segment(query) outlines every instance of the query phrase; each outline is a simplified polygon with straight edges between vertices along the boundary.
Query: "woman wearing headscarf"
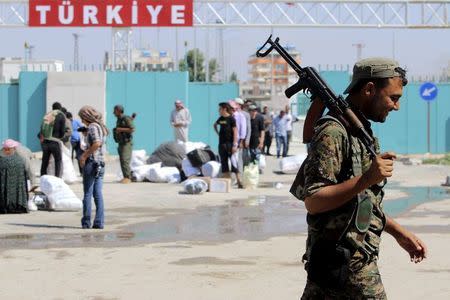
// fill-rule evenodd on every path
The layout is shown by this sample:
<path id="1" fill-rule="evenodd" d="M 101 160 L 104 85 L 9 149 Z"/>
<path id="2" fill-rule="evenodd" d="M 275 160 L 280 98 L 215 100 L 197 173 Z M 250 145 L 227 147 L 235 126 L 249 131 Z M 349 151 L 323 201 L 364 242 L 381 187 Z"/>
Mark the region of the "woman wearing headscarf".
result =
<path id="1" fill-rule="evenodd" d="M 81 220 L 82 228 L 91 228 L 91 208 L 92 196 L 96 207 L 96 212 L 92 228 L 97 229 L 104 229 L 104 209 L 102 189 L 104 173 L 104 154 L 106 138 L 108 131 L 103 121 L 102 114 L 90 106 L 83 106 L 79 112 L 79 116 L 82 121 L 87 127 L 87 149 L 80 158 L 80 164 L 83 169 L 83 186 L 84 190 L 83 207 L 83 216 Z"/>
<path id="2" fill-rule="evenodd" d="M 19 143 L 10 139 L 2 142 L 2 154 L 0 157 L 0 214 L 13 213 L 28 213 L 28 205 L 27 178 L 25 164 L 21 157 L 16 153 L 16 149 L 19 145 Z"/>

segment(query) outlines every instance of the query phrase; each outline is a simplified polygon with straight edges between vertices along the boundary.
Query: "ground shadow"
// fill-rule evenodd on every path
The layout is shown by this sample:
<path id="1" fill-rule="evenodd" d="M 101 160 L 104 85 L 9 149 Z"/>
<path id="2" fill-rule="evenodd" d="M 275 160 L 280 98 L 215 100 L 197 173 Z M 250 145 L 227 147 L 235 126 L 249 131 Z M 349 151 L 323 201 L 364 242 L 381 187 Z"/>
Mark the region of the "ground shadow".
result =
<path id="1" fill-rule="evenodd" d="M 24 227 L 41 228 L 48 228 L 67 229 L 81 229 L 81 227 L 71 226 L 57 225 L 39 224 L 34 224 L 16 223 L 7 223 L 7 225 L 20 226 Z"/>

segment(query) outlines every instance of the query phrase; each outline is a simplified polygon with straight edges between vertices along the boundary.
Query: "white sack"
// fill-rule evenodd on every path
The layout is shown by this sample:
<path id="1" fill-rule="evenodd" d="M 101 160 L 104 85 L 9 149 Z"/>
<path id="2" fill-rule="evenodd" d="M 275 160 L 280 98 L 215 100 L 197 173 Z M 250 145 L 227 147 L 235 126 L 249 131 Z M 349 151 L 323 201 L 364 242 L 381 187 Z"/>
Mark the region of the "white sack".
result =
<path id="1" fill-rule="evenodd" d="M 159 183 L 174 183 L 179 182 L 181 181 L 180 176 L 180 174 L 177 168 L 173 167 L 163 167 L 161 168 L 156 168 L 150 169 L 149 174 L 149 181 Z"/>
<path id="2" fill-rule="evenodd" d="M 280 162 L 279 164 L 281 172 L 287 174 L 296 174 L 300 168 L 302 163 L 306 159 L 307 155 L 308 154 L 302 154 L 294 156 L 283 158 Z"/>
<path id="3" fill-rule="evenodd" d="M 146 179 L 148 179 L 150 170 L 156 168 L 161 168 L 161 163 L 155 163 L 155 164 L 139 166 L 137 167 L 133 167 L 132 170 L 132 174 L 134 178 L 137 182 L 141 182 L 145 180 Z"/>
<path id="4" fill-rule="evenodd" d="M 77 177 L 71 157 L 71 154 L 69 149 L 64 146 L 62 142 L 59 142 L 60 147 L 62 155 L 62 178 L 66 183 L 71 184 L 77 182 Z M 50 175 L 55 175 L 55 163 L 53 155 L 50 156 L 49 164 L 47 170 L 47 174 Z"/>
<path id="5" fill-rule="evenodd" d="M 144 165 L 146 164 L 147 156 L 146 151 L 144 150 L 133 150 L 132 153 L 130 165 L 131 168 L 139 167 Z"/>
<path id="6" fill-rule="evenodd" d="M 82 201 L 79 199 L 77 197 L 67 184 L 61 179 L 54 176 L 49 175 L 45 175 L 40 178 L 40 186 L 43 193 L 47 196 L 49 204 L 49 208 L 52 210 L 61 211 L 77 211 L 81 210 L 82 206 Z"/>

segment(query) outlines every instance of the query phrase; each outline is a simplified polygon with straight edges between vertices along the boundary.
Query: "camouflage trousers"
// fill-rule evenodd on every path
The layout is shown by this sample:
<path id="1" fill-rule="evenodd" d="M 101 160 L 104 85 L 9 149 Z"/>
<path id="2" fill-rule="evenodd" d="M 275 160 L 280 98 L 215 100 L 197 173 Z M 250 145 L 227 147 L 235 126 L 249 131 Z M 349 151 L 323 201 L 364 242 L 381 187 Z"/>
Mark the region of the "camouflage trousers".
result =
<path id="1" fill-rule="evenodd" d="M 373 299 L 374 300 L 382 300 L 387 299 L 378 268 L 376 258 L 356 271 L 351 272 L 347 281 L 344 285 L 341 290 L 334 290 L 323 288 L 308 280 L 301 299 L 304 300 L 318 300 L 322 299 L 357 300 Z"/>
<path id="2" fill-rule="evenodd" d="M 118 152 L 119 156 L 121 169 L 123 174 L 123 177 L 126 178 L 131 179 L 131 168 L 130 163 L 131 165 L 132 149 L 132 144 L 131 142 L 123 144 L 119 144 L 118 148 Z"/>

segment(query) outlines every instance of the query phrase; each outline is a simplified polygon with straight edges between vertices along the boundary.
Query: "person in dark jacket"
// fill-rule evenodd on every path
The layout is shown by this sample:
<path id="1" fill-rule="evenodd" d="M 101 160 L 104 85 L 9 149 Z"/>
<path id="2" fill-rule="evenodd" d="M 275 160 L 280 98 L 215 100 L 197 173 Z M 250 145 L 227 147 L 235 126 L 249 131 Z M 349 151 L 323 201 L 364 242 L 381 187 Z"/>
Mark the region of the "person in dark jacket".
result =
<path id="1" fill-rule="evenodd" d="M 63 112 L 61 111 L 62 107 L 59 102 L 55 102 L 52 106 L 52 111 L 46 114 L 44 118 L 39 136 L 43 153 L 41 169 L 41 176 L 46 175 L 48 166 L 49 165 L 50 155 L 52 155 L 55 161 L 55 176 L 62 178 L 62 154 L 60 146 L 60 143 L 64 137 L 66 132 L 66 118 Z"/>

